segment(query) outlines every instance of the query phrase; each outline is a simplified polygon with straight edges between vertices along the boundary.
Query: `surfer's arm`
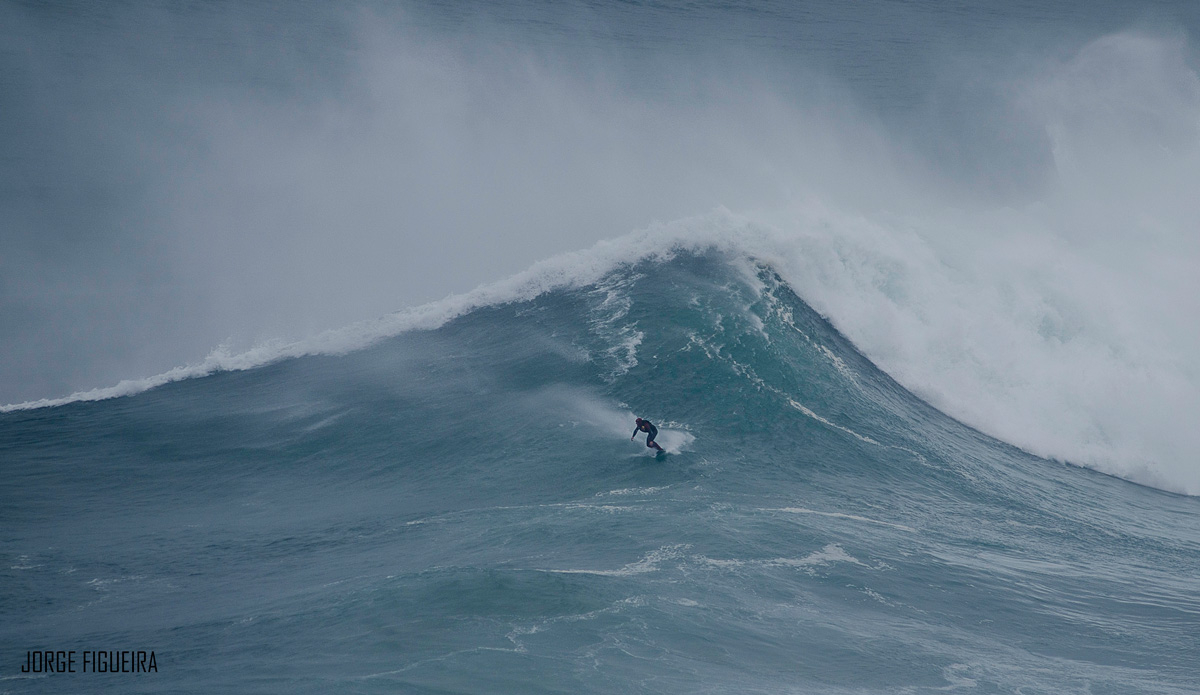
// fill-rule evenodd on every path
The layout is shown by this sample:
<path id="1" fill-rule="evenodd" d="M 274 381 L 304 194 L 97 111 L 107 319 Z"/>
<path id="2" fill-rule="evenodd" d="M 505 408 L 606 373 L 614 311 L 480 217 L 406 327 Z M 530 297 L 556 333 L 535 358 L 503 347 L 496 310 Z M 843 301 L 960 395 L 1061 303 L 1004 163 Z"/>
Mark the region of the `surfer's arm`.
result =
<path id="1" fill-rule="evenodd" d="M 631 441 L 633 441 L 636 437 L 639 431 L 640 431 L 639 428 L 635 428 L 635 430 L 632 436 L 631 437 Z"/>

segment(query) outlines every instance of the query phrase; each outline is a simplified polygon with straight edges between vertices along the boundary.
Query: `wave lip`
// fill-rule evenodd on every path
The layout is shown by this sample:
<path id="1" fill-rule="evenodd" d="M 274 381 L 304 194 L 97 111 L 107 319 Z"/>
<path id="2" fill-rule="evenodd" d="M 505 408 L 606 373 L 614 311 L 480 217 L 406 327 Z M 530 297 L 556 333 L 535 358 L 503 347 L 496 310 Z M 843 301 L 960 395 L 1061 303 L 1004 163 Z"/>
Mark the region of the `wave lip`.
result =
<path id="1" fill-rule="evenodd" d="M 451 295 L 441 300 L 398 311 L 385 317 L 323 332 L 315 336 L 294 342 L 267 342 L 244 352 L 232 353 L 222 347 L 215 349 L 202 362 L 177 367 L 162 373 L 144 378 L 123 380 L 113 386 L 81 391 L 64 396 L 0 405 L 0 413 L 59 406 L 77 402 L 97 401 L 134 395 L 170 383 L 207 376 L 218 372 L 254 369 L 280 360 L 315 355 L 338 355 L 365 348 L 381 340 L 412 330 L 434 330 L 476 309 L 528 300 L 554 290 L 580 287 L 595 283 L 618 267 L 648 260 L 668 261 L 681 251 L 696 251 L 715 246 L 722 230 L 734 230 L 739 224 L 730 212 L 719 210 L 712 215 L 680 221 L 600 242 L 586 250 L 561 254 L 536 263 L 528 269 L 500 281 L 480 286 L 469 292 Z M 709 233 L 687 241 L 704 227 L 710 228 Z"/>

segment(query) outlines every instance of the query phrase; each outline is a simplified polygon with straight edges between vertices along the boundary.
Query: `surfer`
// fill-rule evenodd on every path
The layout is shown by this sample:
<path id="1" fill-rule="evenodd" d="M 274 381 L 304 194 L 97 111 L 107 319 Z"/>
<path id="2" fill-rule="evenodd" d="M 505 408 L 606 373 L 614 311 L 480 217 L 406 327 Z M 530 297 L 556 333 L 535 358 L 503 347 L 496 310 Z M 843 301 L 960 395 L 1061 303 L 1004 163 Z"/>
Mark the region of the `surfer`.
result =
<path id="1" fill-rule="evenodd" d="M 639 417 L 636 420 L 636 427 L 635 431 L 631 437 L 632 442 L 640 431 L 648 434 L 646 445 L 649 448 L 657 449 L 659 451 L 665 451 L 654 440 L 658 432 L 657 428 L 650 422 Z"/>

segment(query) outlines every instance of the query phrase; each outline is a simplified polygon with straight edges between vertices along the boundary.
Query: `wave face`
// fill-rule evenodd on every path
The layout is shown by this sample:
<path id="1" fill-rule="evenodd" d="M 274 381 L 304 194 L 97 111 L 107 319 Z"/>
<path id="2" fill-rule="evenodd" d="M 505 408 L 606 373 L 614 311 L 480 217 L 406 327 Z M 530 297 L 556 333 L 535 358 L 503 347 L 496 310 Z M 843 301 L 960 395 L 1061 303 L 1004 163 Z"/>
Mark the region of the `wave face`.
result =
<path id="1" fill-rule="evenodd" d="M 1200 512 L 1194 500 L 1026 454 L 949 418 L 887 376 L 796 294 L 776 265 L 715 248 L 617 265 L 585 281 L 464 310 L 436 328 L 409 330 L 349 354 L 294 356 L 262 366 L 183 380 L 128 397 L 1 413 L 0 645 L 6 660 L 3 690 L 15 692 L 95 692 L 790 692 L 1192 692 L 1200 677 Z M 27 678 L 13 664 L 28 649 L 154 649 L 160 673 L 138 678 L 64 674 Z M 670 453 L 663 461 L 629 440 L 634 414 L 654 420 Z"/>

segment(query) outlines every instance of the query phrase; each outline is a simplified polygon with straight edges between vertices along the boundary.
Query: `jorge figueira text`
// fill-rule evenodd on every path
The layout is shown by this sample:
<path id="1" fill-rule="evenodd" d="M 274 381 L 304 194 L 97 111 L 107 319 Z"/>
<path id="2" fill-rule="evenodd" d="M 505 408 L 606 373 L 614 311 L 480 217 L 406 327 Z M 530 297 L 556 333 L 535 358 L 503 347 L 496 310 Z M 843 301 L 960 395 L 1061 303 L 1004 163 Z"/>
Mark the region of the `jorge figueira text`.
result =
<path id="1" fill-rule="evenodd" d="M 158 671 L 154 651 L 86 650 L 78 652 L 74 650 L 64 651 L 39 650 L 27 652 L 27 660 L 21 669 L 21 673 L 145 673 Z"/>

